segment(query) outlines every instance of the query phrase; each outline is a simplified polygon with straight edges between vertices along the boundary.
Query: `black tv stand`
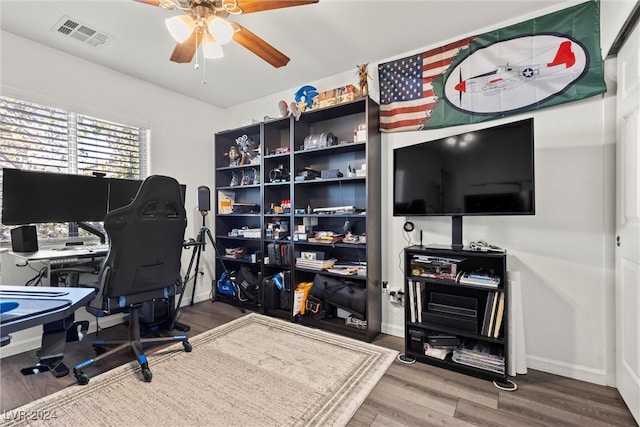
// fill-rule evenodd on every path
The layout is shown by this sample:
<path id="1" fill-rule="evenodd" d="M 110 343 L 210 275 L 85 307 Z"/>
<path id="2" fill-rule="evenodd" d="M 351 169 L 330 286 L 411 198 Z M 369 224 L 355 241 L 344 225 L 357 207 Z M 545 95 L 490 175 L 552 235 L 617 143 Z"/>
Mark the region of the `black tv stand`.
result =
<path id="1" fill-rule="evenodd" d="M 452 218 L 452 241 L 451 248 L 455 251 L 459 251 L 463 250 L 462 231 L 462 216 L 458 215 L 454 215 Z"/>

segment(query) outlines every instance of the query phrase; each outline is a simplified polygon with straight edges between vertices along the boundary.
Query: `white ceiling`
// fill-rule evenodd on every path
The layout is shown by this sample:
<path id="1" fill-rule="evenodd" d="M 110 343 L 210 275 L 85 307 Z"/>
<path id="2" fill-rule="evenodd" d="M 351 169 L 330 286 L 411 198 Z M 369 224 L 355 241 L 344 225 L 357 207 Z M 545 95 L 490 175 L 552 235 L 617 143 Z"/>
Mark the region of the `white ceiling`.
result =
<path id="1" fill-rule="evenodd" d="M 2 30 L 222 108 L 233 106 L 350 70 L 355 72 L 357 63 L 374 63 L 464 36 L 496 28 L 501 23 L 558 5 L 567 0 L 499 0 L 495 1 L 461 0 L 384 1 L 380 0 L 321 0 L 315 4 L 237 16 L 233 19 L 256 34 L 291 58 L 289 65 L 276 69 L 235 42 L 224 46 L 225 58 L 207 61 L 196 70 L 193 64 L 179 64 L 168 61 L 175 44 L 164 25 L 164 20 L 181 12 L 166 10 L 130 0 L 37 1 L 33 0 L 1 0 L 0 9 Z M 65 16 L 113 37 L 107 43 L 97 48 L 50 30 Z M 208 83 L 202 84 L 204 71 Z"/>

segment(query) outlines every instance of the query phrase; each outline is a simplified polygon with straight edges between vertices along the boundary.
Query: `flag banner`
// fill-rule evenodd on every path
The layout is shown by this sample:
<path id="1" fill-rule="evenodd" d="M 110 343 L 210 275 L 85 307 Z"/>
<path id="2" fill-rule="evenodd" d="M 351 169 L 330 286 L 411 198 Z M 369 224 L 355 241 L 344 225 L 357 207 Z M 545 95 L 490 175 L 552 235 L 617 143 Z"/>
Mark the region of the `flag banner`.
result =
<path id="1" fill-rule="evenodd" d="M 600 44 L 600 1 L 592 0 L 581 4 L 494 31 L 470 37 L 421 53 L 379 65 L 378 70 L 380 89 L 380 131 L 393 132 L 421 130 L 483 122 L 586 98 L 606 92 Z"/>

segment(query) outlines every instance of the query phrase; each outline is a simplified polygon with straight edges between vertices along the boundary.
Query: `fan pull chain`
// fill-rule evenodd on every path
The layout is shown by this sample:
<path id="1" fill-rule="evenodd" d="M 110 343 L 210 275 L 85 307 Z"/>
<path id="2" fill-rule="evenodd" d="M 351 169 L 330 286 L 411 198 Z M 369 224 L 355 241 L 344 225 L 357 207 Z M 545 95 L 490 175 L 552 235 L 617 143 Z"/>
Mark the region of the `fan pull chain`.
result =
<path id="1" fill-rule="evenodd" d="M 196 31 L 195 36 L 195 58 L 194 69 L 199 69 L 200 65 L 199 66 L 198 51 L 198 35 L 197 30 L 193 30 Z"/>
<path id="2" fill-rule="evenodd" d="M 203 71 L 202 84 L 207 84 L 206 75 L 206 65 L 207 61 L 205 55 L 205 41 L 203 40 L 201 44 L 202 44 L 202 55 L 204 60 L 203 61 Z M 203 38 L 204 40 L 204 36 L 203 34 Z"/>

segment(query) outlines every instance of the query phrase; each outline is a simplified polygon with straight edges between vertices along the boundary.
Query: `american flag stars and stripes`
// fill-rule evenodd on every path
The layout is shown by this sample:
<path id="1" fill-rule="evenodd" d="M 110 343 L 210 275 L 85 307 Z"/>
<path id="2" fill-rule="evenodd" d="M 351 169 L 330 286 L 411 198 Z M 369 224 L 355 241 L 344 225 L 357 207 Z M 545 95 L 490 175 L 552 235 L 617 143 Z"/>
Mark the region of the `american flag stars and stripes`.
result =
<path id="1" fill-rule="evenodd" d="M 432 111 L 439 100 L 433 85 L 433 80 L 445 73 L 460 50 L 467 48 L 474 38 L 470 37 L 422 53 L 379 65 L 378 71 L 380 88 L 380 130 L 384 132 L 392 132 L 420 130 L 429 119 Z"/>

